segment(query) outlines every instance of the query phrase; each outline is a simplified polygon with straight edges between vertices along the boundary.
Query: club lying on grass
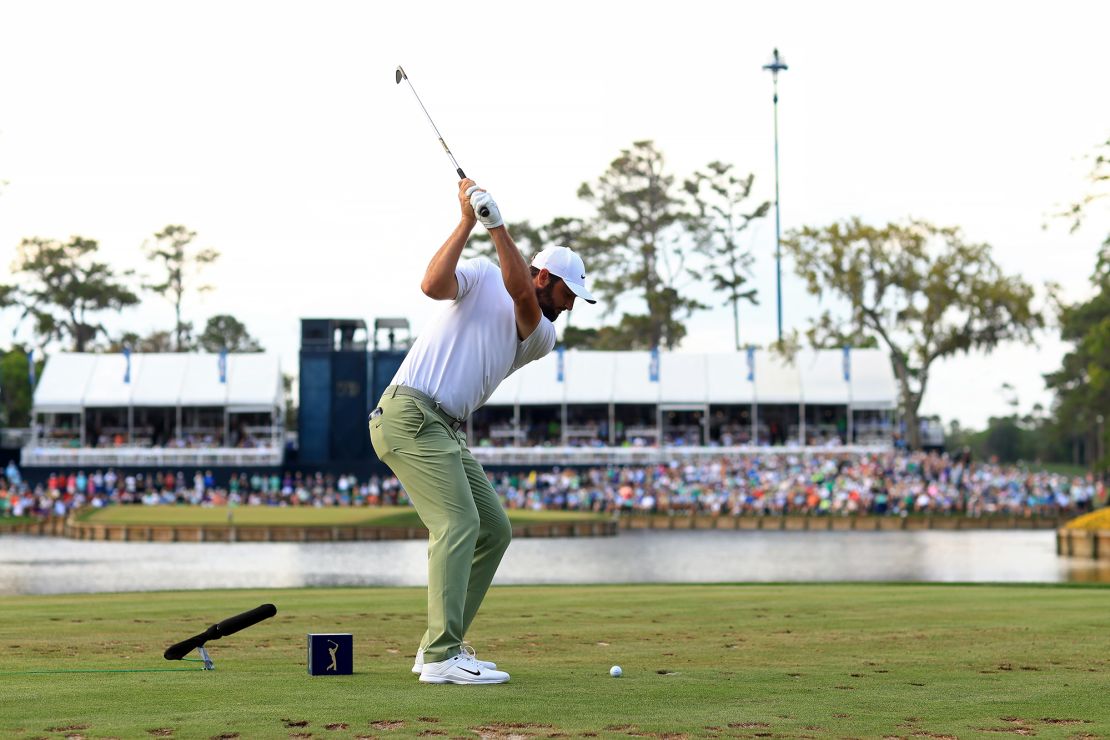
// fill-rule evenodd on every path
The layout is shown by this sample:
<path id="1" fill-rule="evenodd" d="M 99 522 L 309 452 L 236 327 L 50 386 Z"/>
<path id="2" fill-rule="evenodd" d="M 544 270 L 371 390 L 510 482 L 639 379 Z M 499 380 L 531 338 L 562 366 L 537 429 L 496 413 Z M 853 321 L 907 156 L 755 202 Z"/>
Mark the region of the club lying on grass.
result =
<path id="1" fill-rule="evenodd" d="M 211 626 L 204 632 L 172 645 L 165 650 L 164 655 L 165 660 L 181 660 L 193 650 L 197 650 L 204 665 L 204 670 L 214 670 L 214 664 L 204 646 L 208 641 L 217 640 L 235 633 L 273 616 L 278 612 L 274 604 L 264 604 L 256 608 L 231 617 Z"/>

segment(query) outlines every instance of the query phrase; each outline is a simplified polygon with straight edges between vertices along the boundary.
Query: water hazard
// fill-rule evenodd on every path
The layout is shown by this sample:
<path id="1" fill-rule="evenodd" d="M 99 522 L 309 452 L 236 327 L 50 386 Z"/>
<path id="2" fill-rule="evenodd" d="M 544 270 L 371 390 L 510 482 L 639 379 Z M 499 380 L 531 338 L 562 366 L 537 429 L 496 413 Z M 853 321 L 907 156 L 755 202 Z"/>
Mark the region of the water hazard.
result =
<path id="1" fill-rule="evenodd" d="M 1056 556 L 1054 531 L 897 532 L 629 531 L 607 538 L 515 539 L 498 573 L 495 584 L 542 584 L 782 581 L 1083 582 L 1110 582 L 1110 564 Z M 426 544 L 418 540 L 344 543 L 194 544 L 96 542 L 21 536 L 0 537 L 0 594 L 44 594 L 185 589 L 326 586 L 425 585 Z"/>

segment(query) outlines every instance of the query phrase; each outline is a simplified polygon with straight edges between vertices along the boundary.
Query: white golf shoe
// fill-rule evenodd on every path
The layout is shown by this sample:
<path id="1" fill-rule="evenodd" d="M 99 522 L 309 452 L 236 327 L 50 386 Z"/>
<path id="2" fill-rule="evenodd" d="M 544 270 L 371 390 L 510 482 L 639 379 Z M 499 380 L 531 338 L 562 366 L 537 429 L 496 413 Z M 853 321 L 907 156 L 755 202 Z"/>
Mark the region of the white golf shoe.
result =
<path id="1" fill-rule="evenodd" d="M 469 643 L 465 643 L 461 646 L 464 653 L 475 659 L 480 667 L 490 670 L 495 670 L 497 667 L 496 663 L 477 659 L 474 648 Z M 423 650 L 419 650 L 416 656 L 414 664 L 412 668 L 412 673 L 419 675 L 422 671 L 424 665 Z"/>
<path id="2" fill-rule="evenodd" d="M 468 653 L 464 652 L 443 661 L 428 663 L 424 663 L 419 678 L 420 682 L 435 684 L 496 684 L 508 682 L 510 678 L 509 674 L 505 672 L 482 667 L 476 659 Z"/>

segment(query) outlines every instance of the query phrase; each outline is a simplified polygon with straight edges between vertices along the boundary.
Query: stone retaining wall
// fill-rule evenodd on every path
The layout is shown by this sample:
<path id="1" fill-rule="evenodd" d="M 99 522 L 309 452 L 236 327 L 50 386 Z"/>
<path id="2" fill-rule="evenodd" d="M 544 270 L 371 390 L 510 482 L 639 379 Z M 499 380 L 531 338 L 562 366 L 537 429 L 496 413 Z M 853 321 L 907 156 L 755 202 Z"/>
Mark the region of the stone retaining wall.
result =
<path id="1" fill-rule="evenodd" d="M 1061 556 L 1110 560 L 1110 530 L 1095 530 L 1061 528 L 1057 529 L 1057 554 Z"/>
<path id="2" fill-rule="evenodd" d="M 856 531 L 980 530 L 985 529 L 1009 530 L 1016 529 L 1056 529 L 1061 523 L 1060 518 L 1001 516 L 983 517 L 979 518 L 959 516 L 840 516 L 792 515 L 742 516 L 698 514 L 691 515 L 637 514 L 623 514 L 620 520 L 623 529 L 716 530 Z"/>
<path id="3" fill-rule="evenodd" d="M 420 527 L 241 525 L 232 526 L 109 524 L 78 522 L 71 519 L 52 518 L 38 522 L 14 525 L 0 529 L 0 533 L 13 533 L 46 536 L 61 536 L 82 540 L 131 542 L 325 542 L 427 539 L 427 530 Z M 613 521 L 580 521 L 571 522 L 536 523 L 513 526 L 513 536 L 524 538 L 613 536 L 617 534 L 617 523 Z"/>
<path id="4" fill-rule="evenodd" d="M 783 516 L 675 515 L 634 513 L 621 515 L 618 520 L 527 524 L 513 527 L 514 538 L 614 536 L 619 529 L 697 530 L 862 531 L 876 531 L 1057 529 L 1061 523 L 1060 518 L 999 516 L 976 518 L 957 516 L 822 516 L 788 515 Z M 88 523 L 51 518 L 41 521 L 0 528 L 0 535 L 4 532 L 102 541 L 163 542 L 324 542 L 426 539 L 427 531 L 419 527 L 213 525 L 136 525 Z M 1094 552 L 1110 559 L 1110 531 L 1097 533 L 1107 540 L 1101 544 L 1088 531 L 1058 529 L 1058 552 L 1062 555 L 1073 554 L 1077 557 L 1095 557 Z"/>

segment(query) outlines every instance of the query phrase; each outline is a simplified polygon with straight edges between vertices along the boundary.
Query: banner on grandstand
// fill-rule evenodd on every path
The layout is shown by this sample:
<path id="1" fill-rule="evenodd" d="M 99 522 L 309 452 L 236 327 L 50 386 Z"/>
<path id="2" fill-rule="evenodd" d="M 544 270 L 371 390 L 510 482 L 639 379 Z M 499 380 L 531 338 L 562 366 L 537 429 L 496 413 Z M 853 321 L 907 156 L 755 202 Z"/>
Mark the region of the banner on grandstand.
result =
<path id="1" fill-rule="evenodd" d="M 747 367 L 748 369 L 747 380 L 754 383 L 755 377 L 755 346 L 748 346 L 746 354 L 747 358 Z"/>
<path id="2" fill-rule="evenodd" d="M 843 346 L 843 375 L 845 382 L 850 382 L 851 378 L 850 346 Z"/>
<path id="3" fill-rule="evenodd" d="M 227 357 L 228 353 L 226 349 L 220 351 L 218 363 L 219 375 L 219 382 L 222 384 L 226 384 L 227 380 Z"/>
<path id="4" fill-rule="evenodd" d="M 649 381 L 655 383 L 659 382 L 660 368 L 660 355 L 658 347 L 654 347 L 651 351 L 649 366 Z"/>
<path id="5" fill-rule="evenodd" d="M 556 348 L 557 356 L 557 365 L 556 380 L 559 384 L 564 382 L 564 361 L 565 347 L 561 345 Z"/>
<path id="6" fill-rule="evenodd" d="M 36 376 L 34 360 L 34 351 L 32 348 L 28 353 L 28 377 L 32 391 L 34 390 L 36 382 Z"/>
<path id="7" fill-rule="evenodd" d="M 125 360 L 125 371 L 123 381 L 126 384 L 130 384 L 131 380 L 131 350 L 128 346 L 123 348 L 123 353 Z"/>

